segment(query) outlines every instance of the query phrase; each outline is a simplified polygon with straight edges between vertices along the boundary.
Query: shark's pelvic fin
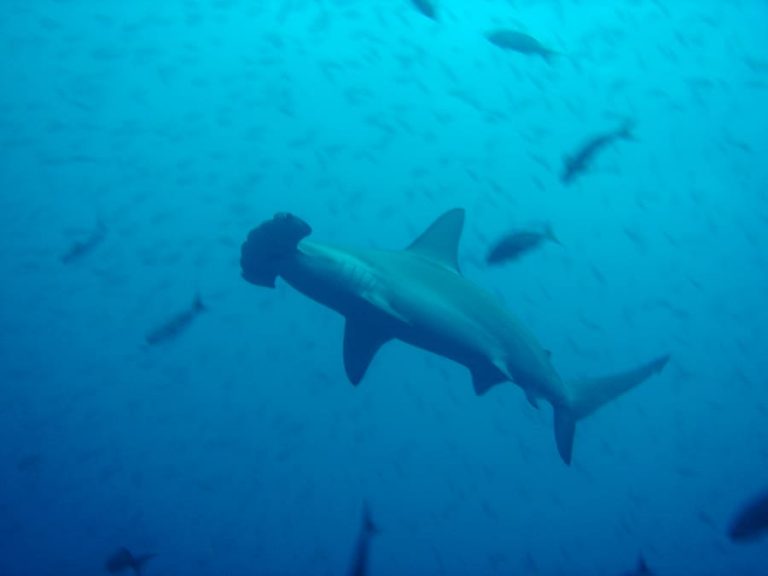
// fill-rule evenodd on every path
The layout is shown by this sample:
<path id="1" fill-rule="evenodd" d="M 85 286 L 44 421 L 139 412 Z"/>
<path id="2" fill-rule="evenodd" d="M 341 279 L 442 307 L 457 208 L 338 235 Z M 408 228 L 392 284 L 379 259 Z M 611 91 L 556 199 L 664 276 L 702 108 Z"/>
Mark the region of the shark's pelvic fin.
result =
<path id="1" fill-rule="evenodd" d="M 533 408 L 538 409 L 539 409 L 539 405 L 537 396 L 532 392 L 530 390 L 526 390 L 525 392 L 526 398 L 529 403 Z"/>
<path id="2" fill-rule="evenodd" d="M 577 381 L 570 384 L 571 400 L 568 405 L 554 406 L 555 433 L 558 450 L 564 462 L 570 464 L 576 421 L 590 415 L 602 406 L 638 385 L 663 369 L 669 360 L 669 355 L 664 355 L 634 369 L 614 375 Z"/>
<path id="3" fill-rule="evenodd" d="M 356 386 L 363 378 L 372 360 L 379 348 L 392 338 L 380 329 L 363 320 L 347 317 L 344 335 L 344 348 L 343 352 L 345 371 L 351 383 Z"/>
<path id="4" fill-rule="evenodd" d="M 434 261 L 451 270 L 460 274 L 460 270 L 458 262 L 458 249 L 465 217 L 465 209 L 457 208 L 445 213 L 432 223 L 407 249 L 412 252 Z"/>

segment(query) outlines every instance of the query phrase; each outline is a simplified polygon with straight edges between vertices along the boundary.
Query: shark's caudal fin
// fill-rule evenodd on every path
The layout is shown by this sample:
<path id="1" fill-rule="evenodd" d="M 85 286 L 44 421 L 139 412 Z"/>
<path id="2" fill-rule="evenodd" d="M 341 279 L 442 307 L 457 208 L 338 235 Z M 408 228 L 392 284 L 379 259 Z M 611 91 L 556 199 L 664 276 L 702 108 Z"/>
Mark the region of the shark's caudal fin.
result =
<path id="1" fill-rule="evenodd" d="M 547 64 L 552 64 L 553 60 L 561 56 L 561 53 L 553 50 L 548 49 L 544 49 L 540 54 Z"/>
<path id="2" fill-rule="evenodd" d="M 247 281 L 258 286 L 274 287 L 281 260 L 295 251 L 298 243 L 312 232 L 311 227 L 301 219 L 289 213 L 278 213 L 270 220 L 264 222 L 250 232 L 247 239 L 241 248 L 241 262 L 242 277 Z"/>
<path id="3" fill-rule="evenodd" d="M 147 563 L 157 555 L 153 553 L 145 554 L 134 557 L 134 563 L 132 567 L 136 575 L 137 576 L 143 576 L 143 570 Z"/>
<path id="4" fill-rule="evenodd" d="M 147 562 L 156 556 L 154 553 L 135 556 L 125 547 L 120 547 L 112 554 L 107 559 L 104 566 L 107 572 L 112 574 L 116 574 L 132 570 L 136 576 L 142 576 L 142 571 Z"/>
<path id="5" fill-rule="evenodd" d="M 555 406 L 555 433 L 558 451 L 566 464 L 570 465 L 576 421 L 590 415 L 602 406 L 638 385 L 662 370 L 669 360 L 669 355 L 664 355 L 634 369 L 618 374 L 592 379 L 588 379 L 574 382 L 569 385 L 571 400 L 568 406 Z"/>
<path id="6" fill-rule="evenodd" d="M 617 138 L 628 140 L 636 140 L 634 132 L 635 124 L 634 120 L 630 119 L 626 119 L 621 126 L 617 129 L 616 134 Z"/>
<path id="7" fill-rule="evenodd" d="M 197 313 L 198 312 L 202 312 L 208 309 L 203 301 L 199 291 L 195 293 L 195 294 L 192 306 L 193 311 Z"/>
<path id="8" fill-rule="evenodd" d="M 562 246 L 563 244 L 559 239 L 554 232 L 553 227 L 551 223 L 547 223 L 544 229 L 543 233 L 545 238 L 553 243 L 558 244 L 556 245 Z"/>

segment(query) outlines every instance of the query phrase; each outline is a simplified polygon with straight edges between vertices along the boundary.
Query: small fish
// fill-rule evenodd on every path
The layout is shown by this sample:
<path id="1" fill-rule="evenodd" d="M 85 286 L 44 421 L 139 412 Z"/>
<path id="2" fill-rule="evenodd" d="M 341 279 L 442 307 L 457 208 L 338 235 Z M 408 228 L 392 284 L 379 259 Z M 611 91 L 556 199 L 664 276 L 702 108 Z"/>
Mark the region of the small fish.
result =
<path id="1" fill-rule="evenodd" d="M 768 490 L 755 497 L 744 505 L 735 517 L 730 526 L 728 531 L 728 535 L 731 540 L 737 542 L 745 542 L 754 540 L 768 533 Z"/>
<path id="2" fill-rule="evenodd" d="M 485 34 L 486 38 L 494 45 L 505 50 L 516 52 L 527 55 L 541 56 L 549 63 L 553 57 L 558 55 L 558 53 L 544 46 L 535 38 L 527 34 L 518 31 L 507 29 L 498 29 L 490 31 Z"/>
<path id="3" fill-rule="evenodd" d="M 586 171 L 590 166 L 596 155 L 603 149 L 609 145 L 619 140 L 630 140 L 634 139 L 633 132 L 633 122 L 627 121 L 621 126 L 615 130 L 595 136 L 583 144 L 576 152 L 571 155 L 566 156 L 563 160 L 563 170 L 561 174 L 561 181 L 566 184 L 570 183 L 580 174 Z"/>
<path id="4" fill-rule="evenodd" d="M 371 518 L 370 510 L 366 502 L 364 503 L 361 524 L 358 535 L 352 562 L 349 572 L 349 576 L 365 576 L 367 572 L 368 561 L 370 541 L 380 531 Z"/>
<path id="5" fill-rule="evenodd" d="M 500 239 L 489 251 L 486 257 L 487 264 L 500 264 L 506 262 L 513 261 L 547 241 L 562 245 L 562 244 L 553 232 L 551 225 L 547 225 L 542 231 L 515 231 L 509 233 Z"/>
<path id="6" fill-rule="evenodd" d="M 411 2 L 416 9 L 422 14 L 427 17 L 433 20 L 437 21 L 437 10 L 435 5 L 432 0 L 411 0 Z"/>
<path id="7" fill-rule="evenodd" d="M 645 560 L 642 554 L 638 559 L 637 565 L 635 569 L 631 571 L 622 573 L 622 576 L 653 576 L 653 572 L 650 571 Z"/>
<path id="8" fill-rule="evenodd" d="M 23 456 L 17 460 L 16 467 L 19 472 L 29 473 L 38 472 L 40 467 L 41 457 L 37 454 L 29 454 Z"/>
<path id="9" fill-rule="evenodd" d="M 161 325 L 147 334 L 146 339 L 146 343 L 151 346 L 175 339 L 188 328 L 194 319 L 202 312 L 206 310 L 206 306 L 203 303 L 199 294 L 196 294 L 191 307 L 177 314 Z"/>
<path id="10" fill-rule="evenodd" d="M 90 253 L 102 243 L 106 235 L 106 226 L 100 221 L 96 227 L 86 239 L 74 242 L 64 254 L 60 258 L 62 263 L 69 264 L 79 260 Z"/>
<path id="11" fill-rule="evenodd" d="M 146 554 L 135 556 L 125 547 L 121 547 L 108 557 L 105 563 L 105 569 L 111 574 L 116 574 L 128 570 L 133 570 L 136 576 L 141 576 L 144 567 L 150 559 L 154 558 L 157 554 Z"/>

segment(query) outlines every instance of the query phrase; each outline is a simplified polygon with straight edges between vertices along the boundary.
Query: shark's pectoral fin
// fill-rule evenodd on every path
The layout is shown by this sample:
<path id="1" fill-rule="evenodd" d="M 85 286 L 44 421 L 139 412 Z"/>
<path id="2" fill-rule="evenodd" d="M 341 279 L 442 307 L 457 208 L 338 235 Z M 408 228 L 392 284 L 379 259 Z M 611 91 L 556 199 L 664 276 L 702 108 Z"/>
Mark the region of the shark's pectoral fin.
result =
<path id="1" fill-rule="evenodd" d="M 477 395 L 482 395 L 495 385 L 505 381 L 510 380 L 510 377 L 504 373 L 493 363 L 489 364 L 482 363 L 477 365 L 469 367 L 472 376 L 474 389 Z"/>
<path id="2" fill-rule="evenodd" d="M 344 336 L 344 351 L 343 349 L 345 371 L 351 383 L 356 386 L 362 379 L 376 353 L 382 345 L 392 338 L 389 335 L 362 320 L 347 317 Z"/>

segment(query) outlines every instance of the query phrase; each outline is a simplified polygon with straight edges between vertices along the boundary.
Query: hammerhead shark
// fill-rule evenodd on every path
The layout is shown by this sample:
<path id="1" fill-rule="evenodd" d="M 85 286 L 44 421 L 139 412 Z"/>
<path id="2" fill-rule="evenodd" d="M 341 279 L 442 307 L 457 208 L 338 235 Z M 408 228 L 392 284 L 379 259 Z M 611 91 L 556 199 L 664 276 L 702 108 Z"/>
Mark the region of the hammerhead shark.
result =
<path id="1" fill-rule="evenodd" d="M 377 351 L 386 343 L 396 339 L 455 361 L 470 370 L 476 394 L 481 395 L 499 383 L 510 381 L 522 388 L 532 406 L 543 398 L 553 406 L 556 444 L 562 460 L 569 465 L 571 461 L 576 422 L 662 370 L 670 356 L 664 355 L 631 370 L 605 377 L 572 382 L 565 382 L 554 368 L 549 354 L 534 337 L 496 298 L 465 278 L 458 267 L 458 248 L 465 218 L 465 210 L 458 208 L 446 212 L 404 250 L 384 250 L 344 248 L 306 240 L 313 230 L 306 222 L 289 213 L 279 213 L 252 230 L 241 248 L 241 269 L 244 280 L 259 286 L 274 287 L 277 277 L 282 277 L 289 285 L 315 301 L 340 313 L 346 318 L 343 349 L 344 366 L 348 378 L 354 386 L 361 381 Z"/>

